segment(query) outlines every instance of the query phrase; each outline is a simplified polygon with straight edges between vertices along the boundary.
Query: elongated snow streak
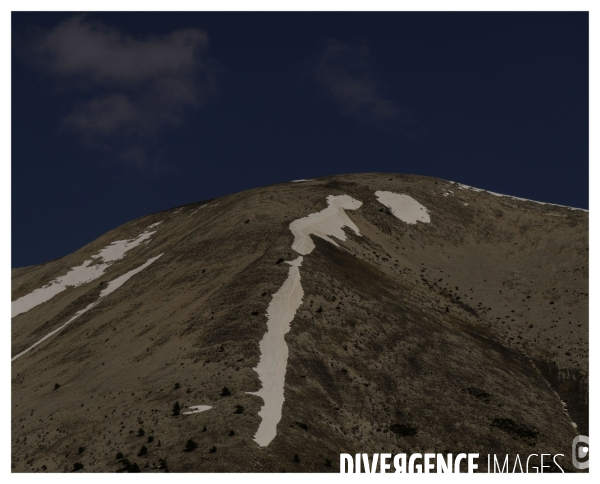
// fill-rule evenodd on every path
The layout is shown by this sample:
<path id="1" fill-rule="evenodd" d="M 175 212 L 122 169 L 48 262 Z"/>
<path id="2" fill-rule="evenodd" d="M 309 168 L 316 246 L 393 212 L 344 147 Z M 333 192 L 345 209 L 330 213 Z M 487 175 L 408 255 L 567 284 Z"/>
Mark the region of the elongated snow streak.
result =
<path id="1" fill-rule="evenodd" d="M 345 209 L 352 210 L 358 209 L 363 203 L 347 195 L 335 196 L 331 195 L 327 197 L 328 207 L 319 212 L 311 214 L 306 217 L 295 220 L 290 225 L 290 229 L 295 237 L 292 247 L 295 251 L 303 255 L 309 254 L 315 247 L 314 242 L 309 235 L 315 235 L 339 247 L 337 243 L 328 236 L 332 236 L 342 241 L 346 241 L 346 235 L 342 228 L 346 226 L 353 230 L 356 234 L 360 236 L 359 229 L 346 214 Z"/>
<path id="2" fill-rule="evenodd" d="M 103 298 L 116 290 L 132 277 L 147 267 L 163 255 L 162 253 L 159 255 L 150 259 L 144 264 L 109 282 L 106 288 L 101 291 L 98 299 L 83 309 L 78 311 L 75 315 L 61 326 L 46 335 L 24 351 L 11 358 L 11 362 L 12 362 L 52 336 L 62 330 L 68 325 L 80 316 L 98 304 Z"/>
<path id="3" fill-rule="evenodd" d="M 206 203 L 205 205 L 203 205 L 190 214 L 189 216 L 192 216 L 193 215 L 201 209 L 205 207 L 206 205 L 207 207 Z"/>
<path id="4" fill-rule="evenodd" d="M 191 411 L 183 412 L 183 414 L 191 414 L 200 413 L 204 411 L 208 410 L 213 407 L 212 406 L 202 405 L 199 405 L 195 406 L 190 406 Z"/>
<path id="5" fill-rule="evenodd" d="M 262 398 L 264 402 L 259 414 L 262 420 L 254 439 L 261 446 L 266 446 L 272 441 L 276 434 L 276 428 L 281 418 L 284 398 L 284 384 L 288 355 L 288 347 L 283 336 L 290 331 L 290 324 L 294 318 L 297 310 L 302 302 L 303 292 L 301 285 L 299 268 L 304 257 L 300 256 L 293 261 L 287 261 L 290 265 L 288 277 L 280 289 L 274 294 L 267 310 L 267 331 L 260 343 L 260 360 L 255 370 L 258 374 L 263 387 L 257 392 L 247 392 Z"/>
<path id="6" fill-rule="evenodd" d="M 315 179 L 300 179 L 296 180 L 292 180 L 289 182 L 293 183 L 296 183 L 309 181 L 313 181 Z"/>
<path id="7" fill-rule="evenodd" d="M 113 242 L 98 253 L 82 264 L 71 269 L 64 275 L 58 277 L 49 283 L 16 300 L 11 303 L 11 318 L 28 311 L 34 307 L 49 300 L 69 287 L 76 287 L 94 280 L 102 276 L 107 268 L 114 262 L 123 258 L 128 251 L 136 247 L 151 237 L 156 232 L 147 230 L 135 238 L 127 240 L 120 240 Z M 95 259 L 99 259 L 103 262 L 97 264 L 91 265 Z M 160 222 L 148 226 L 154 229 Z"/>
<path id="8" fill-rule="evenodd" d="M 457 185 L 459 189 L 463 190 L 465 189 L 477 192 L 486 192 L 494 196 L 510 198 L 510 199 L 524 201 L 528 201 L 539 204 L 546 205 L 556 206 L 570 209 L 571 210 L 577 210 L 586 212 L 590 211 L 585 209 L 580 208 L 561 205 L 522 198 L 505 194 L 501 194 L 478 188 L 450 181 L 451 184 Z"/>
<path id="9" fill-rule="evenodd" d="M 395 217 L 409 224 L 416 224 L 418 221 L 426 223 L 430 223 L 430 217 L 426 208 L 418 202 L 408 195 L 395 193 L 386 191 L 376 191 L 375 194 L 379 202 L 389 208 Z"/>
<path id="10" fill-rule="evenodd" d="M 262 386 L 258 392 L 247 392 L 262 398 L 264 403 L 259 412 L 261 422 L 253 439 L 262 447 L 269 445 L 277 433 L 277 426 L 281 418 L 284 399 L 285 376 L 289 351 L 285 339 L 297 311 L 301 304 L 304 293 L 301 284 L 300 267 L 304 257 L 300 256 L 294 260 L 286 262 L 290 265 L 287 279 L 281 287 L 274 295 L 267 309 L 267 331 L 260 343 L 260 360 L 255 370 L 259 376 Z M 346 236 L 342 228 L 346 226 L 351 228 L 356 234 L 360 235 L 359 229 L 348 217 L 343 209 L 358 209 L 363 203 L 346 195 L 338 196 L 329 195 L 328 199 L 328 207 L 323 210 L 292 222 L 289 227 L 295 237 L 292 247 L 295 251 L 303 255 L 309 254 L 315 247 L 310 235 L 316 235 L 338 246 L 329 236 L 333 236 L 340 240 L 346 240 Z"/>

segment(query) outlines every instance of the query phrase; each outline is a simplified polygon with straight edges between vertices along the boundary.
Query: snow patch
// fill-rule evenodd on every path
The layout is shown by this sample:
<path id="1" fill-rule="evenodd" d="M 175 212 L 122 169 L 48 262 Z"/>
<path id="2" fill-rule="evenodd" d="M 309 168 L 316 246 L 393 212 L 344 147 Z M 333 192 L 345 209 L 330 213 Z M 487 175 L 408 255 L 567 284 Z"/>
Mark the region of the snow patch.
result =
<path id="1" fill-rule="evenodd" d="M 196 405 L 198 406 L 193 406 L 187 407 L 193 411 L 182 412 L 184 413 L 182 414 L 193 414 L 202 412 L 208 410 L 212 408 L 212 406 L 202 405 Z"/>
<path id="2" fill-rule="evenodd" d="M 304 293 L 301 284 L 299 268 L 304 257 L 300 256 L 294 260 L 286 262 L 290 265 L 287 279 L 281 287 L 273 296 L 267 310 L 267 330 L 260 343 L 260 357 L 258 365 L 253 369 L 258 373 L 262 386 L 259 391 L 246 393 L 262 397 L 264 404 L 258 414 L 262 420 L 254 439 L 261 446 L 266 446 L 272 441 L 276 434 L 276 428 L 281 418 L 284 398 L 284 385 L 288 354 L 288 347 L 283 336 L 290 331 L 290 324 L 294 318 L 297 310 L 301 304 Z"/>
<path id="3" fill-rule="evenodd" d="M 204 205 L 203 205 L 190 214 L 191 217 L 193 215 L 201 209 L 207 206 L 207 204 L 206 204 Z"/>
<path id="4" fill-rule="evenodd" d="M 456 185 L 459 189 L 464 190 L 470 190 L 476 192 L 485 192 L 495 196 L 509 198 L 514 200 L 527 201 L 543 205 L 548 205 L 560 207 L 567 208 L 571 210 L 577 210 L 587 212 L 590 210 L 556 204 L 527 199 L 498 193 L 492 192 L 487 190 L 481 189 L 466 185 L 451 181 L 449 183 Z"/>
<path id="5" fill-rule="evenodd" d="M 292 180 L 289 182 L 293 183 L 296 183 L 308 181 L 312 181 L 315 179 L 300 179 L 296 180 Z"/>
<path id="6" fill-rule="evenodd" d="M 345 210 L 357 210 L 363 203 L 347 195 L 343 195 L 337 196 L 331 195 L 327 197 L 328 207 L 319 212 L 311 214 L 306 217 L 295 220 L 290 224 L 290 228 L 295 238 L 292 249 L 303 255 L 309 254 L 315 247 L 310 235 L 315 235 L 339 247 L 337 243 L 328 236 L 332 236 L 342 241 L 346 241 L 346 235 L 343 230 L 343 227 L 348 227 L 354 231 L 356 235 L 361 236 L 358 228 L 346 214 Z"/>
<path id="7" fill-rule="evenodd" d="M 261 422 L 253 439 L 262 447 L 269 445 L 277 433 L 277 426 L 282 417 L 285 377 L 289 352 L 285 339 L 296 313 L 302 302 L 304 293 L 301 285 L 300 268 L 304 255 L 308 254 L 316 247 L 309 235 L 316 235 L 336 245 L 339 245 L 328 236 L 333 236 L 340 240 L 347 240 L 342 228 L 348 225 L 357 235 L 361 235 L 358 229 L 345 213 L 343 209 L 358 209 L 363 203 L 346 195 L 336 196 L 331 195 L 327 198 L 328 207 L 323 210 L 292 222 L 289 227 L 295 237 L 292 248 L 301 255 L 294 260 L 285 262 L 290 265 L 287 279 L 278 291 L 273 296 L 267 310 L 267 330 L 260 343 L 260 357 L 258 365 L 254 369 L 258 375 L 262 388 L 256 392 L 246 392 L 263 398 L 263 405 L 259 413 Z"/>
<path id="8" fill-rule="evenodd" d="M 379 202 L 389 208 L 395 217 L 409 224 L 415 224 L 419 221 L 425 223 L 430 223 L 430 219 L 428 211 L 425 207 L 408 195 L 395 193 L 386 191 L 377 191 L 375 194 Z"/>
<path id="9" fill-rule="evenodd" d="M 58 328 L 50 332 L 27 349 L 11 358 L 11 362 L 14 361 L 21 356 L 25 354 L 38 345 L 63 329 L 73 321 L 86 312 L 98 304 L 102 299 L 104 297 L 113 292 L 120 287 L 133 276 L 143 270 L 163 255 L 162 253 L 159 255 L 150 259 L 144 264 L 109 282 L 108 286 L 100 292 L 100 296 L 97 300 L 86 307 L 76 312 L 74 316 Z"/>
<path id="10" fill-rule="evenodd" d="M 11 318 L 28 311 L 34 307 L 49 300 L 69 287 L 76 287 L 92 281 L 101 277 L 109 266 L 116 261 L 122 259 L 126 253 L 151 237 L 155 232 L 147 231 L 132 239 L 115 241 L 108 246 L 102 249 L 98 254 L 91 256 L 91 259 L 85 261 L 80 265 L 69 270 L 66 274 L 55 279 L 46 285 L 41 287 L 22 297 L 17 299 L 11 303 Z M 103 262 L 91 265 L 96 259 L 101 259 Z"/>

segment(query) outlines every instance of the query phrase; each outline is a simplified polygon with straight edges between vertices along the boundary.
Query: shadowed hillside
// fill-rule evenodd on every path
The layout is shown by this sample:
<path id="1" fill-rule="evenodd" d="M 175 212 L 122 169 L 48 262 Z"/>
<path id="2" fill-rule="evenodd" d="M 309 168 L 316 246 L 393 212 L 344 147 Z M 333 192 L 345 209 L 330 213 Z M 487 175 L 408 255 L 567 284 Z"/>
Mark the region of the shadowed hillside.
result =
<path id="1" fill-rule="evenodd" d="M 569 472 L 572 438 L 588 432 L 588 212 L 499 196 L 439 179 L 400 174 L 360 174 L 329 177 L 259 188 L 146 216 L 118 227 L 69 256 L 45 264 L 12 270 L 13 310 L 21 308 L 12 321 L 12 472 L 66 472 L 81 464 L 80 472 L 138 471 L 147 472 L 339 472 L 339 453 L 477 452 L 481 454 L 565 454 L 559 464 Z M 266 397 L 252 394 L 272 384 L 257 368 L 274 331 L 279 331 L 281 348 L 287 349 L 282 385 L 283 399 L 273 438 L 260 444 L 253 439 L 266 420 L 259 415 Z M 290 223 L 298 220 L 315 247 L 298 252 Z M 342 195 L 352 199 L 352 208 L 332 206 Z M 290 313 L 289 329 L 272 325 Z M 285 306 L 294 294 L 300 298 L 298 307 Z M 486 471 L 487 460 L 481 458 L 479 471 Z"/>

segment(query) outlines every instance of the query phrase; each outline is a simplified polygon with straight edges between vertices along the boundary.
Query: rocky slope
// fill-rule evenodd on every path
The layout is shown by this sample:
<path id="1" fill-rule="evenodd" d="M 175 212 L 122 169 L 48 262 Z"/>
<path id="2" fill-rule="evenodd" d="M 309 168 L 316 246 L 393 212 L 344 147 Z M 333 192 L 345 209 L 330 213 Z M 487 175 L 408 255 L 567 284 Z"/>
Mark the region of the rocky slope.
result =
<path id="1" fill-rule="evenodd" d="M 560 465 L 570 471 L 571 440 L 588 432 L 588 212 L 504 197 L 434 178 L 394 174 L 359 174 L 330 177 L 259 188 L 146 216 L 118 227 L 69 256 L 44 264 L 12 270 L 12 368 L 12 472 L 63 472 L 84 466 L 79 472 L 141 471 L 146 472 L 253 472 L 258 471 L 339 472 L 339 453 L 475 452 L 501 454 L 564 453 Z M 279 344 L 286 349 L 282 379 L 283 402 L 272 439 L 259 445 L 255 437 L 265 418 L 260 414 L 270 382 L 258 365 L 268 345 L 260 342 L 279 330 Z M 310 251 L 298 249 L 298 223 L 292 232 L 290 223 L 328 210 L 328 197 L 346 195 L 360 206 L 342 210 L 320 228 L 307 222 Z M 418 205 L 392 205 L 378 192 L 406 195 Z M 268 326 L 287 311 L 293 311 L 289 328 Z M 299 256 L 298 277 L 282 290 Z M 348 219 L 333 232 L 330 225 L 345 215 Z"/>

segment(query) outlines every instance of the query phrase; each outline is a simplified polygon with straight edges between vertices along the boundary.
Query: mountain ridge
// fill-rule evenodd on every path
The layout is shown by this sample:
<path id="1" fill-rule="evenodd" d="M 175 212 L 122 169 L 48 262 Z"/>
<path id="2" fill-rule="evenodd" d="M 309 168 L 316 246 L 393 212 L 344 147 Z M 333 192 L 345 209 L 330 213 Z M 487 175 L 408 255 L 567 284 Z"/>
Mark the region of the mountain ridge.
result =
<path id="1" fill-rule="evenodd" d="M 13 362 L 13 471 L 33 470 L 45 459 L 47 470 L 68 471 L 78 455 L 63 433 L 68 432 L 72 442 L 82 442 L 89 431 L 99 436 L 81 456 L 85 471 L 116 471 L 122 465 L 110 455 L 122 452 L 145 470 L 156 470 L 158 459 L 165 459 L 173 471 L 329 471 L 324 459 L 337 463 L 339 453 L 427 449 L 513 453 L 542 445 L 569 456 L 570 441 L 577 434 L 560 400 L 566 401 L 581 432 L 587 432 L 587 212 L 462 189 L 442 179 L 398 174 L 354 174 L 258 188 L 141 217 L 111 231 L 72 254 L 51 263 L 13 270 L 13 299 L 26 296 L 117 240 L 128 240 L 160 221 L 152 238 L 112 264 L 98 280 L 69 289 L 12 320 L 13 356 L 83 308 L 112 280 L 162 252 L 163 256 L 54 337 Z M 262 449 L 252 440 L 261 422 L 258 376 L 259 344 L 267 329 L 269 299 L 284 283 L 288 271 L 282 262 L 295 259 L 290 223 L 326 209 L 328 196 L 343 195 L 362 202 L 359 208 L 345 212 L 361 234 L 346 229 L 335 245 L 313 234 L 314 250 L 302 260 L 301 274 L 304 296 L 285 339 L 290 355 L 286 366 L 283 409 L 274 440 Z M 404 223 L 374 195 L 378 190 L 407 195 L 428 210 L 431 222 Z M 148 456 L 134 456 L 136 426 L 147 427 L 162 446 L 149 446 Z M 186 417 L 169 415 L 175 400 L 189 406 L 210 405 L 210 409 Z M 201 441 L 202 451 L 183 452 L 182 434 Z M 54 403 L 39 411 L 36 402 L 40 394 Z M 38 450 L 22 440 L 37 431 Z M 98 409 L 87 409 L 83 396 L 98 400 Z M 49 431 L 48 418 L 60 423 L 56 430 Z M 30 413 L 43 414 L 41 422 L 33 423 Z M 100 384 L 89 383 L 90 375 L 99 375 Z M 232 395 L 220 396 L 226 386 Z M 445 381 L 446 391 L 435 387 Z"/>

